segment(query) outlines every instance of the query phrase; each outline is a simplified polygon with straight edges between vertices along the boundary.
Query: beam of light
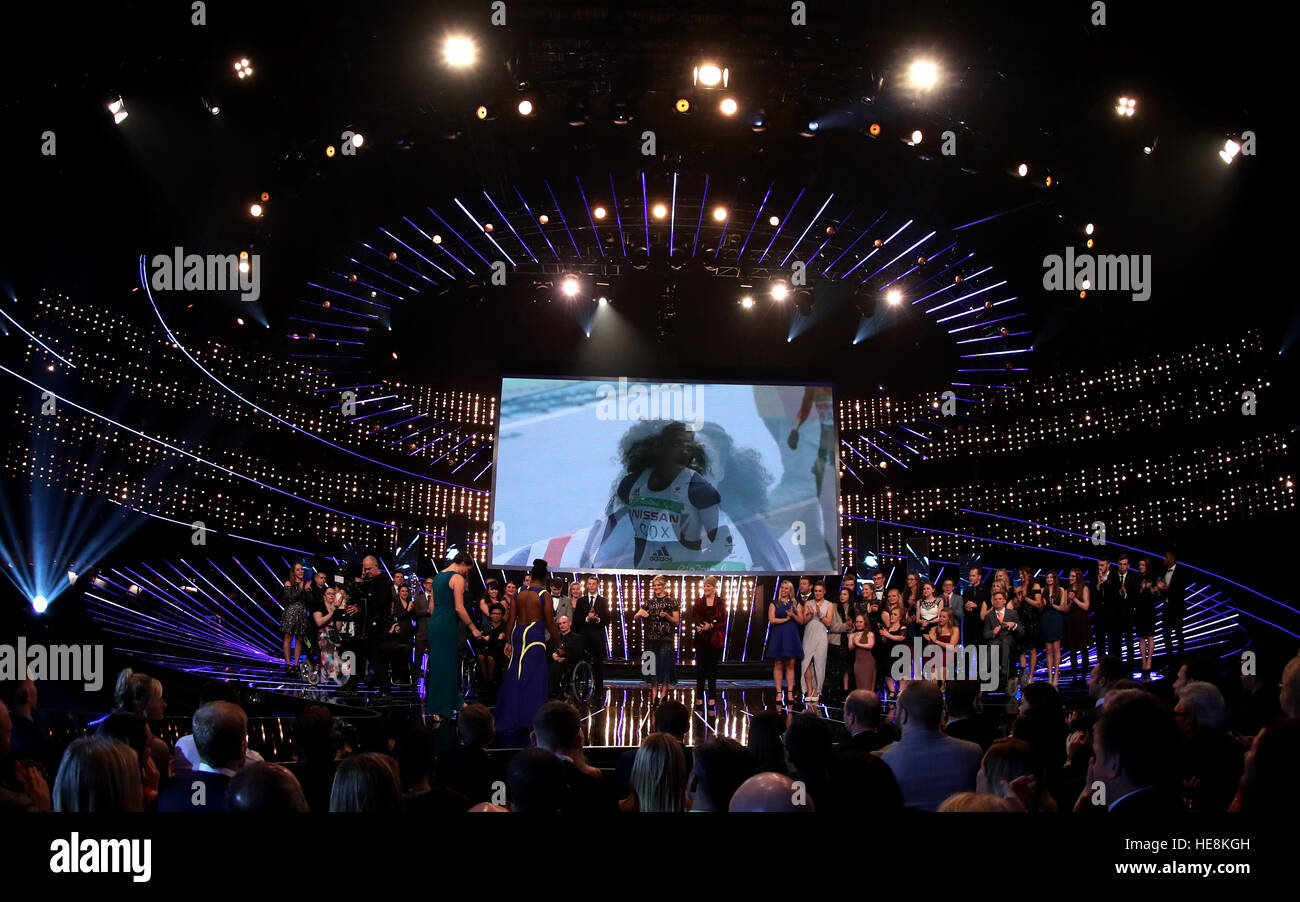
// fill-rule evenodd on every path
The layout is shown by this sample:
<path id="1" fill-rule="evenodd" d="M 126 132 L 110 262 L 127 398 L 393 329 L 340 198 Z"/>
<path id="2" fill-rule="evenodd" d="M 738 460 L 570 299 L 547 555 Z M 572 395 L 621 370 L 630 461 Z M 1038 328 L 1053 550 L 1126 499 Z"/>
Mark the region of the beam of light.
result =
<path id="1" fill-rule="evenodd" d="M 985 307 L 981 304 L 961 311 L 946 317 L 939 318 L 935 323 L 943 323 L 974 314 L 984 312 Z M 961 331 L 967 328 L 974 328 L 984 325 L 988 325 L 1008 319 L 1016 318 L 1025 314 L 1021 313 L 999 319 L 986 321 L 956 330 L 950 330 L 950 332 Z M 1018 295 L 1009 298 L 993 302 L 991 306 L 995 307 L 1018 300 Z"/>
<path id="2" fill-rule="evenodd" d="M 645 173 L 643 170 L 641 173 L 641 184 L 643 196 L 643 207 L 645 230 L 645 236 L 647 255 L 650 249 L 649 210 Z"/>
<path id="3" fill-rule="evenodd" d="M 512 186 L 532 221 L 538 221 L 538 217 L 533 214 L 526 200 L 520 191 L 517 186 Z M 554 255 L 557 262 L 561 262 L 561 258 L 551 242 L 544 228 L 539 222 L 539 231 Z"/>
<path id="4" fill-rule="evenodd" d="M 436 286 L 438 283 L 428 276 L 409 266 L 400 260 L 395 260 L 389 257 L 389 254 L 375 248 L 362 240 L 361 245 L 387 261 L 388 265 L 397 266 L 426 281 Z M 420 290 L 412 286 L 406 286 L 413 292 L 417 292 Z"/>
<path id="5" fill-rule="evenodd" d="M 882 454 L 905 469 L 910 469 L 903 461 L 890 454 L 870 439 L 863 435 L 859 434 L 859 437 L 865 441 Z"/>
<path id="6" fill-rule="evenodd" d="M 582 185 L 580 177 L 574 176 L 578 186 L 584 209 L 586 210 L 592 230 L 596 245 L 602 259 L 606 258 L 605 257 L 602 244 L 589 203 Z"/>
<path id="7" fill-rule="evenodd" d="M 893 441 L 912 453 L 923 459 L 928 459 L 925 455 L 908 445 L 900 439 L 890 434 L 883 429 L 878 428 L 877 432 Z"/>
<path id="8" fill-rule="evenodd" d="M 485 257 L 469 242 L 448 222 L 444 219 L 431 207 L 426 206 L 426 209 L 449 231 L 491 270 L 492 263 Z M 445 240 L 441 246 L 445 246 Z"/>
<path id="9" fill-rule="evenodd" d="M 409 251 L 449 278 L 454 278 L 451 273 L 446 270 L 427 257 L 417 251 L 407 243 L 398 238 L 385 228 L 380 227 L 380 231 L 387 236 L 401 245 Z"/>
<path id="10" fill-rule="evenodd" d="M 954 334 L 971 329 L 984 327 L 1006 321 L 1019 318 L 1027 315 L 1024 311 L 995 319 L 947 330 L 949 334 Z M 945 322 L 949 319 L 957 318 L 958 314 L 954 316 L 939 320 L 936 322 Z M 984 308 L 980 307 L 974 309 L 981 310 Z"/>
<path id="11" fill-rule="evenodd" d="M 766 191 L 740 249 L 737 256 L 737 261 L 742 260 L 749 241 L 756 226 L 761 219 L 763 211 L 768 200 L 775 183 L 771 182 L 767 191 Z M 718 248 L 715 252 L 715 260 L 722 247 L 722 242 L 720 239 Z M 726 226 L 724 224 L 724 235 Z"/>
<path id="12" fill-rule="evenodd" d="M 0 309 L 0 315 L 2 315 L 17 327 L 21 331 L 47 352 L 70 367 L 75 369 L 76 365 L 72 363 L 60 355 L 24 327 L 21 324 L 2 309 Z"/>
<path id="13" fill-rule="evenodd" d="M 391 308 L 373 300 L 354 296 L 342 291 L 324 286 L 314 282 L 308 281 L 306 285 L 317 288 L 323 291 L 345 297 L 349 299 L 373 305 L 385 310 L 390 310 Z M 356 314 L 363 316 L 370 316 L 377 319 L 377 316 L 370 314 Z"/>
<path id="14" fill-rule="evenodd" d="M 704 186 L 700 209 L 700 214 L 697 223 L 697 227 L 694 238 L 692 248 L 692 258 L 696 254 L 698 246 L 698 240 L 704 216 L 704 212 L 707 206 L 707 195 L 709 184 L 709 176 L 706 172 Z"/>
<path id="15" fill-rule="evenodd" d="M 671 257 L 673 252 L 675 229 L 675 215 L 678 173 L 674 172 L 671 196 L 670 217 L 670 237 L 668 251 L 668 256 Z"/>
<path id="16" fill-rule="evenodd" d="M 392 275 L 376 268 L 353 257 L 348 257 L 349 262 L 368 270 L 383 278 L 388 280 L 414 294 L 420 293 L 420 289 L 402 282 Z M 358 242 L 364 247 L 387 259 L 387 257 L 364 242 Z M 361 298 L 355 299 L 380 306 L 384 309 L 390 309 L 372 300 Z M 402 296 L 397 297 L 404 300 Z"/>
<path id="17" fill-rule="evenodd" d="M 463 486 L 404 469 L 366 456 L 315 434 L 261 407 L 234 391 L 200 363 L 171 330 L 163 318 L 150 290 L 146 273 L 146 257 L 142 254 L 139 259 L 141 284 L 157 318 L 169 340 L 204 374 L 229 394 L 260 413 L 299 433 L 350 455 L 399 473 L 443 485 L 462 488 L 473 493 L 484 493 L 484 490 Z M 101 416 L 87 410 L 94 416 Z"/>
<path id="18" fill-rule="evenodd" d="M 868 280 L 887 268 L 903 256 L 914 250 L 937 233 L 933 231 L 928 234 L 900 253 L 894 258 L 880 267 L 873 273 L 861 280 L 863 284 Z"/>
<path id="19" fill-rule="evenodd" d="M 972 292 L 947 301 L 943 303 L 927 309 L 924 312 L 928 315 L 951 305 L 1005 285 L 1007 281 L 1003 280 Z M 970 281 L 965 279 L 962 283 L 953 283 L 965 285 Z"/>
<path id="20" fill-rule="evenodd" d="M 547 180 L 543 180 L 543 183 L 546 188 L 563 226 L 571 241 L 578 259 L 581 260 L 583 255 L 576 243 L 576 240 L 567 223 L 567 220 L 557 199 Z"/>
<path id="21" fill-rule="evenodd" d="M 519 242 L 534 264 L 539 262 L 536 256 L 535 256 L 511 223 L 507 215 L 502 212 L 488 193 L 484 189 L 482 193 Z"/>
<path id="22" fill-rule="evenodd" d="M 963 257 L 957 260 L 923 280 L 918 285 L 925 285 L 938 279 L 975 256 L 974 252 L 970 252 Z M 912 303 L 914 304 L 929 299 L 958 284 L 948 279 L 942 287 L 927 295 L 918 296 Z M 990 270 L 993 268 L 989 267 L 974 274 L 971 278 Z"/>
<path id="23" fill-rule="evenodd" d="M 832 232 L 827 234 L 826 238 L 813 254 L 809 258 L 809 263 L 816 259 L 837 234 L 845 228 L 852 219 L 853 215 L 856 211 L 856 207 L 853 207 L 840 223 L 839 227 Z"/>
<path id="24" fill-rule="evenodd" d="M 890 241 L 911 225 L 913 224 L 914 220 L 909 220 L 887 238 L 883 240 L 880 247 L 876 247 L 851 268 L 841 275 L 840 279 L 846 279 L 852 272 L 865 263 L 880 250 L 887 246 Z"/>
<path id="25" fill-rule="evenodd" d="M 780 266 L 784 267 L 786 263 L 795 252 L 799 244 L 807 234 L 815 223 L 817 219 L 826 209 L 835 194 L 831 193 L 818 211 L 813 216 L 799 237 L 794 243 L 784 259 L 781 261 Z"/>
<path id="26" fill-rule="evenodd" d="M 445 243 L 441 242 L 434 242 L 433 237 L 429 235 L 412 220 L 410 218 L 403 216 L 403 220 L 418 232 L 435 247 L 436 247 L 458 264 L 464 268 L 472 275 L 474 275 L 474 271 L 445 247 Z M 440 271 L 442 271 L 450 277 L 454 279 L 455 277 L 438 267 Z"/>
<path id="27" fill-rule="evenodd" d="M 611 206 L 615 212 L 622 256 L 626 258 L 627 254 L 624 234 L 621 223 L 620 204 L 617 196 L 615 184 L 612 173 L 609 175 L 611 191 Z"/>
<path id="28" fill-rule="evenodd" d="M 453 201 L 462 211 L 470 221 L 474 223 L 484 237 L 502 254 L 512 267 L 517 266 L 515 262 L 486 229 L 468 210 L 458 199 L 453 197 Z"/>
<path id="29" fill-rule="evenodd" d="M 412 408 L 412 404 L 409 403 L 398 407 L 377 411 L 373 413 L 362 416 L 358 416 L 351 418 L 351 422 L 355 422 L 373 417 Z"/>
<path id="30" fill-rule="evenodd" d="M 1006 355 L 1028 353 L 1032 352 L 1033 348 L 1026 348 L 1022 349 L 1011 349 L 960 355 L 961 359 L 991 356 L 1001 356 Z"/>
<path id="31" fill-rule="evenodd" d="M 1036 200 L 1021 205 L 1014 208 L 963 224 L 952 228 L 952 231 L 959 231 L 1015 213 L 1037 205 L 1041 202 Z"/>
<path id="32" fill-rule="evenodd" d="M 770 241 L 763 253 L 758 259 L 757 263 L 762 263 L 777 238 L 792 215 L 794 210 L 805 193 L 805 189 L 801 189 L 794 202 L 789 209 L 776 228 Z"/>
<path id="33" fill-rule="evenodd" d="M 493 462 L 489 461 L 485 467 L 474 477 L 474 481 L 476 481 L 491 467 Z"/>
<path id="34" fill-rule="evenodd" d="M 867 237 L 870 232 L 884 217 L 888 211 L 883 211 L 867 228 L 861 231 L 856 239 L 847 247 L 829 264 L 820 273 L 824 275 L 862 240 Z"/>

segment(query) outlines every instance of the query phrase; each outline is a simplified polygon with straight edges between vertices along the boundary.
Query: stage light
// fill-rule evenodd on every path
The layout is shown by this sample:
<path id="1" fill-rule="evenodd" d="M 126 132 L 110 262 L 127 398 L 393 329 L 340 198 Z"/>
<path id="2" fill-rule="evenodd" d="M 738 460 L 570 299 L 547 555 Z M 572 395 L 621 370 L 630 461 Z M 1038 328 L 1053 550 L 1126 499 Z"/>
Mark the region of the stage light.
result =
<path id="1" fill-rule="evenodd" d="M 127 590 L 129 594 L 137 596 L 141 594 L 141 589 L 139 585 L 134 584 L 130 584 Z"/>
<path id="2" fill-rule="evenodd" d="M 326 147 L 325 151 L 327 158 L 332 158 L 335 154 L 336 151 L 334 146 L 331 145 Z"/>
<path id="3" fill-rule="evenodd" d="M 444 61 L 449 65 L 456 68 L 462 68 L 472 65 L 476 58 L 476 47 L 471 39 L 460 36 L 452 36 L 445 39 L 443 46 Z"/>
<path id="4" fill-rule="evenodd" d="M 1028 175 L 1029 169 L 1026 163 L 1021 163 L 1018 167 L 1017 172 L 1020 177 L 1024 177 Z"/>
<path id="5" fill-rule="evenodd" d="M 754 300 L 752 296 L 747 295 L 742 297 L 740 301 L 741 306 L 745 309 L 751 309 L 754 305 Z"/>
<path id="6" fill-rule="evenodd" d="M 218 106 L 215 105 L 210 108 L 210 113 L 215 116 L 219 114 L 220 110 Z"/>
<path id="7" fill-rule="evenodd" d="M 602 220 L 606 217 L 607 213 L 606 209 L 602 206 L 598 206 L 593 209 L 593 217 L 598 220 Z"/>
<path id="8" fill-rule="evenodd" d="M 931 89 L 936 85 L 938 78 L 937 66 L 933 62 L 926 60 L 916 60 L 910 66 L 910 76 L 913 86 L 925 90 Z"/>
<path id="9" fill-rule="evenodd" d="M 914 145 L 921 143 L 923 138 L 923 133 L 919 130 L 914 130 L 911 134 L 911 143 Z"/>
<path id="10" fill-rule="evenodd" d="M 1050 188 L 1053 184 L 1053 177 L 1049 175 L 1045 180 L 1045 187 Z"/>
<path id="11" fill-rule="evenodd" d="M 572 277 L 566 277 L 561 284 L 561 290 L 567 297 L 571 298 L 575 297 L 580 289 L 580 285 L 577 279 Z"/>
<path id="12" fill-rule="evenodd" d="M 533 103 L 528 98 L 520 101 L 517 108 L 520 115 L 523 116 L 527 116 L 531 115 L 534 109 Z"/>
<path id="13" fill-rule="evenodd" d="M 388 254 L 389 260 L 395 261 L 397 258 L 397 252 L 393 251 Z"/>
<path id="14" fill-rule="evenodd" d="M 75 585 L 78 578 L 78 574 L 74 570 L 70 569 L 67 572 L 67 576 L 70 585 Z"/>
<path id="15" fill-rule="evenodd" d="M 112 115 L 113 114 L 115 124 L 120 124 L 128 115 L 123 101 L 120 97 L 106 106 Z"/>
<path id="16" fill-rule="evenodd" d="M 238 265 L 238 271 L 241 273 L 248 273 L 250 269 L 247 259 L 241 259 Z"/>
<path id="17" fill-rule="evenodd" d="M 442 239 L 440 235 L 436 234 L 432 236 L 432 241 L 435 245 L 439 245 L 442 243 Z"/>
<path id="18" fill-rule="evenodd" d="M 902 301 L 902 292 L 896 289 L 892 289 L 886 293 L 886 301 L 892 306 L 897 306 Z"/>
<path id="19" fill-rule="evenodd" d="M 1223 149 L 1218 152 L 1219 156 L 1225 164 L 1230 164 L 1235 160 L 1241 149 L 1241 144 L 1231 139 L 1225 141 Z"/>
<path id="20" fill-rule="evenodd" d="M 770 290 L 771 296 L 775 301 L 783 301 L 786 297 L 788 293 L 788 288 L 784 282 L 780 281 L 774 281 Z"/>
<path id="21" fill-rule="evenodd" d="M 1088 238 L 1086 242 L 1086 247 L 1090 249 L 1094 246 L 1094 239 Z"/>
<path id="22" fill-rule="evenodd" d="M 241 317 L 237 317 L 236 320 L 237 325 L 241 326 L 245 325 L 245 320 Z"/>
<path id="23" fill-rule="evenodd" d="M 716 65 L 711 63 L 707 63 L 695 69 L 696 82 L 710 88 L 715 87 L 723 80 L 723 70 Z"/>
<path id="24" fill-rule="evenodd" d="M 765 110 L 760 109 L 755 113 L 751 119 L 751 127 L 754 132 L 763 132 L 766 127 L 766 115 Z"/>
<path id="25" fill-rule="evenodd" d="M 1087 223 L 1084 228 L 1085 234 L 1090 236 L 1094 234 L 1095 228 L 1094 223 Z"/>
<path id="26" fill-rule="evenodd" d="M 545 214 L 541 214 L 538 218 L 539 224 L 544 225 L 549 222 L 549 216 Z"/>
<path id="27" fill-rule="evenodd" d="M 269 192 L 262 192 L 260 196 L 260 200 L 264 203 L 269 201 Z"/>
<path id="28" fill-rule="evenodd" d="M 488 113 L 486 106 L 481 105 L 476 108 L 475 113 L 476 117 L 480 120 L 486 120 Z"/>
<path id="29" fill-rule="evenodd" d="M 42 614 L 48 609 L 48 602 L 44 595 L 39 594 L 31 599 L 31 605 L 35 613 Z"/>
<path id="30" fill-rule="evenodd" d="M 396 351 L 390 353 L 393 360 L 397 360 L 399 356 L 397 351 L 396 353 Z"/>
<path id="31" fill-rule="evenodd" d="M 652 215 L 657 219 L 663 219 L 667 214 L 667 207 L 661 203 L 657 203 L 652 209 Z"/>
<path id="32" fill-rule="evenodd" d="M 881 133 L 881 126 L 877 123 L 871 123 L 868 130 L 870 135 L 873 137 L 878 137 Z"/>
<path id="33" fill-rule="evenodd" d="M 818 120 L 810 120 L 807 124 L 807 132 L 816 132 L 820 126 Z"/>
<path id="34" fill-rule="evenodd" d="M 778 226 L 780 222 L 779 217 L 774 215 L 769 218 L 769 225 L 774 227 Z"/>
<path id="35" fill-rule="evenodd" d="M 608 304 L 608 300 L 605 296 L 601 296 L 597 300 L 597 302 L 600 306 L 604 306 Z"/>
<path id="36" fill-rule="evenodd" d="M 737 102 L 732 98 L 725 98 L 720 102 L 719 107 L 720 112 L 726 116 L 732 116 L 737 112 L 738 106 Z"/>
<path id="37" fill-rule="evenodd" d="M 1091 288 L 1091 283 L 1089 279 L 1084 279 L 1080 284 L 1080 288 L 1085 291 Z"/>
<path id="38" fill-rule="evenodd" d="M 1127 97 L 1120 97 L 1117 104 L 1116 109 L 1117 114 L 1123 117 L 1132 117 L 1135 113 L 1136 99 Z"/>
<path id="39" fill-rule="evenodd" d="M 263 209 L 260 204 L 254 203 L 249 207 L 249 213 L 254 217 L 261 217 L 263 214 Z"/>
<path id="40" fill-rule="evenodd" d="M 632 117 L 626 101 L 616 101 L 613 105 L 613 123 L 616 125 L 626 125 L 631 121 Z"/>
<path id="41" fill-rule="evenodd" d="M 728 213 L 725 207 L 719 206 L 714 208 L 712 215 L 714 220 L 720 222 L 724 221 L 727 217 Z"/>
<path id="42" fill-rule="evenodd" d="M 244 58 L 233 64 L 239 78 L 243 79 L 252 75 L 253 71 L 248 59 Z"/>
<path id="43" fill-rule="evenodd" d="M 351 142 L 354 147 L 358 148 L 362 146 L 364 142 L 364 136 L 360 133 L 354 133 L 351 139 Z"/>
<path id="44" fill-rule="evenodd" d="M 690 109 L 690 103 L 688 99 L 684 98 L 679 98 L 675 104 L 676 111 L 680 113 L 687 113 Z"/>

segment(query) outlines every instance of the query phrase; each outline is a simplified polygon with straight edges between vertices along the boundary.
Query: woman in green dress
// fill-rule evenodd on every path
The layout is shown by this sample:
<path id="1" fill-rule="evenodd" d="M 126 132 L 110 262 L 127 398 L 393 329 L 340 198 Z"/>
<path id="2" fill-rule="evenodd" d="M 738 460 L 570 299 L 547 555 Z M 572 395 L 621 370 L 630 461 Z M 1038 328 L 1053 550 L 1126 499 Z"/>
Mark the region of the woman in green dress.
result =
<path id="1" fill-rule="evenodd" d="M 464 623 L 475 638 L 481 638 L 481 633 L 471 621 L 465 606 L 467 584 L 466 575 L 470 568 L 470 558 L 461 552 L 452 561 L 447 568 L 433 579 L 433 602 L 428 621 L 428 672 L 426 681 L 425 714 L 441 719 L 447 719 L 460 708 L 463 701 L 459 683 L 459 623 Z"/>

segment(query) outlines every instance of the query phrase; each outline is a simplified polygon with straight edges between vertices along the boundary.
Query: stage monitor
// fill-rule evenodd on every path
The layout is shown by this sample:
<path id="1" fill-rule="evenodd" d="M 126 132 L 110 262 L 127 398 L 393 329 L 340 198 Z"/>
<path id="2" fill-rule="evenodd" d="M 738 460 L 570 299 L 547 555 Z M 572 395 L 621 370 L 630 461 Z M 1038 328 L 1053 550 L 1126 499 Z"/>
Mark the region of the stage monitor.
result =
<path id="1" fill-rule="evenodd" d="M 491 565 L 522 568 L 541 557 L 558 571 L 810 573 L 836 574 L 840 571 L 837 431 L 832 387 L 824 385 L 662 383 L 625 379 L 503 378 L 493 471 Z"/>

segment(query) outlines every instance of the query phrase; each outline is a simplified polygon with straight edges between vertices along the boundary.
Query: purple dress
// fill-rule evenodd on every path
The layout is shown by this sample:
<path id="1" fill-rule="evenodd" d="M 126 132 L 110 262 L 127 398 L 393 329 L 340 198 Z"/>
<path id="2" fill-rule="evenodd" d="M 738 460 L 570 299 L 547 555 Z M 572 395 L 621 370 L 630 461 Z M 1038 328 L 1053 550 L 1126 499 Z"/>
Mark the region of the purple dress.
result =
<path id="1" fill-rule="evenodd" d="M 547 644 L 548 634 L 545 618 L 529 624 L 516 623 L 510 639 L 514 656 L 507 662 L 494 713 L 495 729 L 500 734 L 531 731 L 535 714 L 548 700 L 549 693 Z M 549 592 L 539 593 L 543 605 L 552 604 Z"/>
<path id="2" fill-rule="evenodd" d="M 792 619 L 781 623 L 771 624 L 764 659 L 773 660 L 787 658 L 802 659 L 804 655 L 803 643 L 800 638 L 797 625 Z M 776 613 L 778 617 L 789 617 L 794 607 L 794 601 L 776 603 Z"/>

